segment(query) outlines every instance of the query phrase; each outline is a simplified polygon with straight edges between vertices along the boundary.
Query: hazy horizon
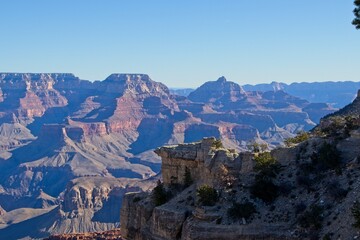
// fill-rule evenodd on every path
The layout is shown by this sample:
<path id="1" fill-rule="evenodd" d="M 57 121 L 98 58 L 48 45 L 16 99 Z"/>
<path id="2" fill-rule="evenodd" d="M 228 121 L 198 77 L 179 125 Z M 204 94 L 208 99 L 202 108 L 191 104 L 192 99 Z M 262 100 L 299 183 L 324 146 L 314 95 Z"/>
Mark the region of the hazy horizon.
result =
<path id="1" fill-rule="evenodd" d="M 185 89 L 195 89 L 199 87 L 203 84 L 210 81 L 215 81 L 219 79 L 217 78 L 224 77 L 225 77 L 227 81 L 235 82 L 236 83 L 242 86 L 247 85 L 270 84 L 274 82 L 284 84 L 289 84 L 287 85 L 298 83 L 319 83 L 334 82 L 332 83 L 339 82 L 360 82 L 360 81 L 346 80 L 338 80 L 312 81 L 284 82 L 275 81 L 267 82 L 249 83 L 245 82 L 241 83 L 228 78 L 225 76 L 219 76 L 216 78 L 210 79 L 205 81 L 201 83 L 199 81 L 199 85 L 191 87 L 189 86 L 174 86 L 168 85 L 162 81 L 157 79 L 153 79 L 152 76 L 146 73 L 124 72 L 120 72 L 112 73 L 108 74 L 105 78 L 101 79 L 98 79 L 94 80 L 82 78 L 75 73 L 69 72 L 0 72 L 0 74 L 72 74 L 82 80 L 87 80 L 92 82 L 97 81 L 103 81 L 112 74 L 142 74 L 149 75 L 149 76 L 153 81 L 160 82 L 166 85 L 168 88 L 176 90 Z"/>

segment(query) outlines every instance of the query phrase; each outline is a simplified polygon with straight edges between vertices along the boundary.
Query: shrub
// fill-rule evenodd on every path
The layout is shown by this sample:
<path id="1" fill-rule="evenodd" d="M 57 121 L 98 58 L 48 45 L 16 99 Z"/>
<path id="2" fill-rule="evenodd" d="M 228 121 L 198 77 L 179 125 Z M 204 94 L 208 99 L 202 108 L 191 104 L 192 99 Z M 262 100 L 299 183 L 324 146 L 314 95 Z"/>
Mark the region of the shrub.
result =
<path id="1" fill-rule="evenodd" d="M 254 141 L 252 142 L 251 142 L 247 144 L 247 148 L 252 152 L 254 153 L 258 153 L 266 151 L 268 149 L 268 145 L 266 144 L 260 144 Z"/>
<path id="2" fill-rule="evenodd" d="M 220 139 L 216 139 L 213 143 L 212 146 L 217 149 L 222 148 L 223 148 L 223 145 Z"/>
<path id="3" fill-rule="evenodd" d="M 351 210 L 353 216 L 355 220 L 355 223 L 353 225 L 354 227 L 359 228 L 360 228 L 360 204 L 357 200 L 352 207 Z"/>
<path id="4" fill-rule="evenodd" d="M 334 200 L 339 201 L 346 197 L 348 190 L 343 189 L 339 184 L 339 183 L 334 181 L 328 185 L 327 190 L 329 194 Z"/>
<path id="5" fill-rule="evenodd" d="M 312 178 L 310 178 L 309 174 L 302 174 L 298 176 L 297 176 L 296 180 L 298 185 L 305 187 L 307 190 L 311 190 L 311 187 L 314 182 Z"/>
<path id="6" fill-rule="evenodd" d="M 279 188 L 276 184 L 274 184 L 272 180 L 267 178 L 256 178 L 254 184 L 250 187 L 250 191 L 253 196 L 262 200 L 265 202 L 270 203 L 274 201 L 277 197 L 278 196 Z"/>
<path id="7" fill-rule="evenodd" d="M 152 195 L 153 201 L 156 206 L 159 206 L 165 204 L 171 197 L 171 193 L 166 190 L 163 184 L 160 180 L 157 181 L 157 185 L 153 190 Z"/>
<path id="8" fill-rule="evenodd" d="M 295 214 L 297 215 L 303 212 L 303 210 L 304 212 L 307 206 L 306 207 L 305 203 L 301 202 L 302 203 L 298 203 L 295 207 Z"/>
<path id="9" fill-rule="evenodd" d="M 248 201 L 247 201 L 243 203 L 233 203 L 233 205 L 228 209 L 227 213 L 230 218 L 235 219 L 241 219 L 243 218 L 247 220 L 248 219 L 255 213 L 256 213 L 256 208 L 254 204 Z"/>
<path id="10" fill-rule="evenodd" d="M 218 194 L 216 190 L 212 187 L 207 185 L 201 185 L 197 190 L 197 195 L 199 198 L 199 203 L 204 206 L 214 206 L 218 199 Z"/>
<path id="11" fill-rule="evenodd" d="M 341 161 L 340 153 L 337 149 L 335 145 L 327 143 L 324 143 L 319 149 L 318 154 L 313 156 L 312 159 L 312 163 L 319 169 L 325 170 L 326 169 L 337 169 L 340 167 Z"/>
<path id="12" fill-rule="evenodd" d="M 184 186 L 187 187 L 188 187 L 193 184 L 193 178 L 192 180 L 190 169 L 189 171 L 188 167 L 185 167 L 184 180 Z"/>
<path id="13" fill-rule="evenodd" d="M 279 193 L 281 193 L 281 195 L 285 195 L 285 196 L 289 195 L 294 188 L 294 186 L 289 182 L 284 182 L 280 184 L 279 187 Z"/>
<path id="14" fill-rule="evenodd" d="M 324 235 L 322 239 L 323 240 L 331 240 L 331 235 L 328 233 Z"/>
<path id="15" fill-rule="evenodd" d="M 331 135 L 337 135 L 339 131 L 340 130 L 344 128 L 345 122 L 344 118 L 340 116 L 331 116 L 326 119 L 326 124 L 324 124 L 325 126 L 320 129 L 320 132 L 323 133 Z"/>
<path id="16" fill-rule="evenodd" d="M 256 171 L 261 171 L 267 168 L 271 167 L 271 166 L 276 164 L 276 160 L 271 156 L 270 152 L 262 152 L 264 153 L 260 153 L 254 158 L 255 162 L 255 167 L 254 167 Z"/>
<path id="17" fill-rule="evenodd" d="M 301 227 L 309 229 L 313 229 L 317 230 L 321 229 L 322 225 L 323 218 L 322 213 L 323 215 L 323 208 L 320 206 L 316 205 L 312 205 L 309 210 L 305 212 L 299 217 L 298 221 Z"/>
<path id="18" fill-rule="evenodd" d="M 300 131 L 296 136 L 292 138 L 288 138 L 284 140 L 285 145 L 289 147 L 289 146 L 297 144 L 307 140 L 310 137 L 309 133 L 302 131 Z"/>
<path id="19" fill-rule="evenodd" d="M 261 199 L 266 202 L 269 203 L 274 201 L 278 195 L 279 191 L 279 187 L 272 181 L 277 175 L 280 171 L 280 166 L 272 156 L 269 152 L 264 152 L 259 154 L 255 158 L 255 165 L 254 169 L 258 172 L 255 177 L 255 181 L 251 187 L 250 186 L 250 191 L 253 196 L 257 198 Z"/>

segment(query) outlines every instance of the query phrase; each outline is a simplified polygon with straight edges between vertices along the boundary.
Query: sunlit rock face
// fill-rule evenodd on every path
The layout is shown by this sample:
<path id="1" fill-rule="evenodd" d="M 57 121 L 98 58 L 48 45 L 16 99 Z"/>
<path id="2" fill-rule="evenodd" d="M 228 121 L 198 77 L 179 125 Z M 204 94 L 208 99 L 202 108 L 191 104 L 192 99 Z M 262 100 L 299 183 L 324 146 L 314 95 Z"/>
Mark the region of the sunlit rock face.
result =
<path id="1" fill-rule="evenodd" d="M 163 145 L 187 143 L 200 140 L 205 137 L 214 137 L 222 139 L 224 146 L 238 150 L 245 150 L 249 141 L 267 143 L 272 148 L 282 143 L 283 139 L 292 136 L 301 129 L 310 129 L 315 125 L 312 114 L 319 118 L 318 106 L 282 92 L 247 92 L 238 84 L 228 81 L 223 77 L 213 82 L 208 82 L 198 89 L 188 98 L 170 94 L 169 89 L 164 84 L 154 81 L 146 74 L 111 74 L 106 80 L 93 82 L 80 79 L 73 74 L 63 73 L 0 73 L 0 206 L 7 212 L 21 208 L 32 209 L 16 221 L 35 218 L 33 230 L 45 229 L 43 233 L 99 230 L 106 230 L 119 223 L 119 210 L 111 216 L 112 221 L 117 218 L 116 222 L 109 222 L 103 213 L 105 205 L 111 208 L 108 198 L 121 200 L 125 192 L 138 189 L 138 185 L 125 186 L 121 184 L 130 180 L 141 184 L 149 178 L 149 182 L 154 183 L 153 177 L 161 170 L 161 158 L 152 151 Z M 56 228 L 45 226 L 35 227 L 36 216 L 46 213 Z M 103 181 L 99 180 L 86 187 L 77 180 L 84 179 L 99 179 L 114 181 L 112 186 L 103 187 Z M 232 159 L 238 163 L 237 158 L 224 152 L 216 156 Z M 216 178 L 209 169 L 209 175 L 199 176 L 210 180 Z M 184 164 L 179 164 L 179 177 L 184 170 Z M 205 166 L 205 162 L 194 160 L 198 166 Z M 13 226 L 11 222 L 6 222 L 3 229 Z M 331 110 L 319 105 L 324 113 Z M 113 190 L 120 184 L 120 191 Z M 84 227 L 80 226 L 81 221 L 85 223 Z M 78 226 L 71 229 L 70 224 Z M 309 112 L 303 111 L 307 107 Z M 114 209 L 118 209 L 116 203 Z"/>

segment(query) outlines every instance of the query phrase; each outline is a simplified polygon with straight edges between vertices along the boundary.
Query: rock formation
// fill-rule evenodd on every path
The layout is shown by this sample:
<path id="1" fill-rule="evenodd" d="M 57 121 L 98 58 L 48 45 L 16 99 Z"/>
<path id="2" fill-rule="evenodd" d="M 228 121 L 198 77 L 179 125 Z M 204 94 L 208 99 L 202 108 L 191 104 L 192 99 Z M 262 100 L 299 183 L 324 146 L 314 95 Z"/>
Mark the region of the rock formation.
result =
<path id="1" fill-rule="evenodd" d="M 202 142 L 186 144 L 182 144 L 175 146 L 170 146 L 162 147 L 154 151 L 162 158 L 162 176 L 164 184 L 167 186 L 174 184 L 178 184 L 182 185 L 185 184 L 184 179 L 185 173 L 187 168 L 195 182 L 202 184 L 217 185 L 220 179 L 227 176 L 235 176 L 240 171 L 243 162 L 249 162 L 251 159 L 251 154 L 243 153 L 239 154 L 234 152 L 236 150 L 216 149 L 218 143 L 215 138 L 206 138 L 201 141 Z"/>
<path id="2" fill-rule="evenodd" d="M 190 171 L 194 184 L 179 193 L 169 202 L 156 208 L 150 195 L 143 193 L 130 193 L 125 196 L 121 210 L 121 231 L 124 237 L 130 239 L 261 239 L 294 239 L 286 231 L 285 226 L 254 226 L 224 225 L 219 223 L 223 217 L 223 210 L 220 210 L 221 206 L 211 207 L 194 206 L 194 198 L 195 188 L 204 184 L 220 189 L 224 189 L 242 174 L 249 174 L 253 167 L 253 153 L 236 153 L 232 150 L 222 148 L 216 138 L 205 138 L 200 142 L 159 148 L 155 152 L 162 157 L 162 173 L 164 185 L 168 187 L 179 185 L 184 186 L 184 179 L 186 168 Z"/>
<path id="3" fill-rule="evenodd" d="M 129 193 L 124 197 L 121 212 L 121 232 L 126 239 L 156 239 L 160 240 L 179 239 L 187 240 L 194 239 L 342 239 L 355 239 L 359 237 L 358 229 L 360 206 L 358 202 L 360 195 L 360 184 L 357 170 L 360 166 L 359 162 L 360 126 L 358 97 L 353 103 L 341 110 L 323 119 L 321 124 L 310 133 L 307 138 L 294 138 L 290 147 L 275 149 L 271 152 L 237 153 L 233 150 L 223 148 L 220 142 L 213 138 L 206 138 L 200 142 L 160 147 L 155 152 L 162 157 L 163 187 L 160 182 L 151 193 Z M 159 194 L 166 199 L 161 202 L 157 201 Z M 213 201 L 205 204 L 204 197 Z M 192 178 L 190 185 L 188 178 Z"/>
<path id="4" fill-rule="evenodd" d="M 120 230 L 116 229 L 112 230 L 103 232 L 81 233 L 68 234 L 64 234 L 54 235 L 44 239 L 45 240 L 72 240 L 76 239 L 89 240 L 97 239 L 98 240 L 124 240 L 121 236 Z"/>
<path id="5" fill-rule="evenodd" d="M 319 118 L 321 114 L 330 113 L 333 109 L 322 106 L 313 106 L 308 102 L 281 92 L 246 92 L 239 85 L 221 78 L 217 81 L 208 83 L 193 93 L 193 101 L 185 97 L 171 95 L 168 88 L 164 84 L 153 81 L 147 74 L 112 74 L 103 81 L 92 82 L 80 79 L 72 74 L 50 73 L 0 73 L 0 205 L 7 214 L 0 236 L 7 236 L 19 226 L 28 225 L 28 236 L 25 231 L 19 237 L 44 237 L 51 233 L 68 233 L 82 231 L 101 231 L 116 227 L 119 221 L 118 205 L 114 204 L 114 215 L 108 217 L 103 213 L 108 206 L 107 199 L 119 198 L 119 204 L 124 193 L 133 189 L 138 190 L 144 179 L 153 179 L 160 169 L 161 163 L 160 158 L 152 151 L 156 148 L 165 145 L 197 141 L 205 137 L 214 136 L 221 139 L 226 147 L 242 150 L 246 149 L 249 141 L 266 142 L 272 148 L 282 143 L 283 139 L 294 135 L 298 130 L 312 128 L 315 124 L 311 114 L 302 110 L 307 107 Z M 218 168 L 227 168 L 230 172 L 232 160 L 239 164 L 236 153 L 220 152 L 203 163 L 195 159 L 198 168 L 210 166 L 212 162 L 225 155 L 230 158 L 221 165 L 215 165 L 209 168 L 209 177 Z M 48 224 L 41 224 L 37 228 L 38 221 L 45 217 L 49 219 Z M 139 186 L 134 183 L 119 186 L 118 181 L 126 183 L 130 181 L 138 182 Z M 184 169 L 179 165 L 178 182 Z M 210 98 L 203 94 L 210 89 Z M 113 183 L 109 186 L 105 184 L 105 180 Z M 91 185 L 83 184 L 86 179 Z"/>

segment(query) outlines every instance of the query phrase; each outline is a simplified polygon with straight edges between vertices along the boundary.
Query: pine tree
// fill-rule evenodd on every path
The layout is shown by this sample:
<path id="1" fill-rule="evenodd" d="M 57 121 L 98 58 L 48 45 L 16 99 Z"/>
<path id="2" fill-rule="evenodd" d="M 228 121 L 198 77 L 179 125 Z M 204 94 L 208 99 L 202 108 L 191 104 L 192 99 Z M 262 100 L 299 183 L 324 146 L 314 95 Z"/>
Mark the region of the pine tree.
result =
<path id="1" fill-rule="evenodd" d="M 356 28 L 356 29 L 360 29 L 360 0 L 355 0 L 354 3 L 354 4 L 356 7 L 353 11 L 353 12 L 355 16 L 355 18 L 352 23 Z"/>
<path id="2" fill-rule="evenodd" d="M 193 178 L 192 180 L 190 169 L 189 171 L 188 167 L 185 167 L 184 180 L 184 185 L 185 187 L 189 187 L 193 182 Z"/>
<path id="3" fill-rule="evenodd" d="M 152 194 L 153 200 L 156 206 L 159 206 L 165 203 L 169 200 L 169 194 L 166 190 L 163 184 L 160 180 L 157 181 L 157 185 L 153 190 L 153 196 Z"/>

